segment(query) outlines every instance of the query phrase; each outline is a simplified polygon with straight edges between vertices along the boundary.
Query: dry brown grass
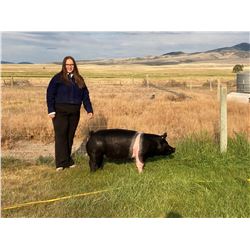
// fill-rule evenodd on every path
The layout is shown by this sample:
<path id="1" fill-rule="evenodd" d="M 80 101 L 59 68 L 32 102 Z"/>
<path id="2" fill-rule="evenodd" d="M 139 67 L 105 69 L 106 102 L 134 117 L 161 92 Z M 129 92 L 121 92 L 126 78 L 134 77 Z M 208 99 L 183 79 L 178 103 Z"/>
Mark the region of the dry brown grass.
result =
<path id="1" fill-rule="evenodd" d="M 201 87 L 211 76 L 207 76 L 207 72 L 212 75 L 212 68 L 203 67 L 202 69 L 193 67 L 189 68 L 179 67 L 165 67 L 165 72 L 163 67 L 127 66 L 122 69 L 121 67 L 106 67 L 90 66 L 86 68 L 86 72 L 92 72 L 92 74 L 116 74 L 111 78 L 87 78 L 87 82 L 91 97 L 95 113 L 95 118 L 89 122 L 86 121 L 85 111 L 82 110 L 81 120 L 77 132 L 76 137 L 81 138 L 85 136 L 89 129 L 108 128 L 121 128 L 132 129 L 152 133 L 162 133 L 166 131 L 169 135 L 169 139 L 173 142 L 190 134 L 202 131 L 206 131 L 214 137 L 218 137 L 219 115 L 219 106 L 215 87 L 212 92 L 207 88 L 186 88 L 182 85 L 174 87 L 168 83 L 169 79 L 175 79 L 181 83 L 183 79 L 188 85 L 191 78 L 186 75 L 196 75 L 195 80 Z M 46 93 L 46 84 L 43 86 L 37 86 L 21 88 L 2 87 L 2 146 L 7 147 L 11 147 L 17 140 L 37 140 L 45 142 L 51 142 L 54 138 L 51 120 L 47 116 L 47 110 L 45 97 Z M 228 103 L 228 131 L 230 136 L 240 132 L 248 133 L 250 117 L 249 105 L 237 103 Z M 161 89 L 153 87 L 146 88 L 143 84 L 144 78 L 139 77 L 133 78 L 129 78 L 122 75 L 129 73 L 132 68 L 131 75 L 143 75 L 151 70 L 155 75 L 167 72 L 171 78 L 159 78 L 155 79 L 151 78 L 151 82 L 156 86 L 165 87 Z M 234 76 L 231 73 L 231 67 L 222 67 L 221 70 L 215 68 L 213 78 L 219 77 L 222 82 L 232 81 Z M 229 74 L 222 78 L 221 76 L 227 72 Z M 21 69 L 25 72 L 24 68 Z"/>
<path id="2" fill-rule="evenodd" d="M 174 94 L 150 88 L 130 86 L 104 87 L 90 86 L 89 87 L 95 112 L 95 118 L 88 123 L 83 109 L 80 124 L 77 131 L 77 138 L 83 137 L 87 133 L 88 129 L 113 128 L 121 128 L 132 129 L 152 133 L 161 133 L 167 131 L 172 141 L 200 131 L 207 131 L 212 135 L 216 137 L 218 133 L 219 109 L 219 104 L 216 98 L 216 93 L 212 93 L 199 91 L 181 90 L 182 96 L 187 97 L 178 99 Z M 47 109 L 45 101 L 45 88 L 37 88 L 32 88 L 20 89 L 4 88 L 2 92 L 2 140 L 3 146 L 7 146 L 21 139 L 29 140 L 31 139 L 49 142 L 53 141 L 53 130 L 51 121 L 47 116 Z M 247 104 L 232 103 L 228 103 L 228 125 L 229 135 L 233 136 L 235 132 L 248 132 L 249 112 Z M 154 97 L 152 100 L 152 93 L 154 93 Z"/>

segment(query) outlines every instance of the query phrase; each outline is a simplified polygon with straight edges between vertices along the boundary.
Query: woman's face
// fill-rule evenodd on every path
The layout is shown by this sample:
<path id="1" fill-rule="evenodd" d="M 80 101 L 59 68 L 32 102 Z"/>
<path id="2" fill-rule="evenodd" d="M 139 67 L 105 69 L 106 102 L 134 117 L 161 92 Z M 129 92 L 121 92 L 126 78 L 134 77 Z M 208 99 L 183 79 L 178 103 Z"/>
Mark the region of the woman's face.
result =
<path id="1" fill-rule="evenodd" d="M 74 69 L 74 64 L 73 60 L 69 59 L 67 59 L 66 62 L 66 67 L 67 73 L 72 73 Z"/>

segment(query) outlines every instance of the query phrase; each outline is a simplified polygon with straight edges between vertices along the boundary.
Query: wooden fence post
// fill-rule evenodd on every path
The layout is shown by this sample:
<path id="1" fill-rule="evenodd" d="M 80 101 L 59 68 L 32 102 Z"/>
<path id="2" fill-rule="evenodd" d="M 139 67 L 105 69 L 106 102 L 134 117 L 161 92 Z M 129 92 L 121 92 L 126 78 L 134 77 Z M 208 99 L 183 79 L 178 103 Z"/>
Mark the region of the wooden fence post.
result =
<path id="1" fill-rule="evenodd" d="M 212 88 L 212 83 L 211 79 L 209 79 L 210 89 L 210 91 L 214 90 Z"/>
<path id="2" fill-rule="evenodd" d="M 227 87 L 225 87 L 221 86 L 220 89 L 220 151 L 221 153 L 225 153 L 227 150 Z"/>
<path id="3" fill-rule="evenodd" d="M 14 80 L 12 75 L 11 77 L 10 84 L 12 88 L 14 84 Z"/>
<path id="4" fill-rule="evenodd" d="M 189 88 L 191 91 L 192 89 L 192 83 L 190 81 Z"/>
<path id="5" fill-rule="evenodd" d="M 219 102 L 220 98 L 220 90 L 221 84 L 219 78 L 217 81 L 217 99 Z"/>

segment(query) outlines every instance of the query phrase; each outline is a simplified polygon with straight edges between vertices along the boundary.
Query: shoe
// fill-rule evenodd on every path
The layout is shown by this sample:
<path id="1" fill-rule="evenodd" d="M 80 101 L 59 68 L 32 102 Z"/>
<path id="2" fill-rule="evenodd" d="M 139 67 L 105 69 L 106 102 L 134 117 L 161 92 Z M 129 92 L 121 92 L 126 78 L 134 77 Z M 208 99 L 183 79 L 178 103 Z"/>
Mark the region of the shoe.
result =
<path id="1" fill-rule="evenodd" d="M 74 164 L 70 166 L 68 167 L 70 168 L 75 168 L 77 166 Z"/>
<path id="2" fill-rule="evenodd" d="M 56 171 L 62 171 L 63 169 L 63 167 L 58 167 L 57 166 Z"/>

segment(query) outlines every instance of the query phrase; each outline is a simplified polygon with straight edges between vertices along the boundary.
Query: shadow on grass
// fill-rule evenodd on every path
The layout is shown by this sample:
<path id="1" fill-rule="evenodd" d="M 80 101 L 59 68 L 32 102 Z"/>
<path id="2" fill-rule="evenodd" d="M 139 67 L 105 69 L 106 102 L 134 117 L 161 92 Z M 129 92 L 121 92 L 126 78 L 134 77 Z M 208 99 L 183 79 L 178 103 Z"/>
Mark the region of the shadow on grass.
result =
<path id="1" fill-rule="evenodd" d="M 173 211 L 171 211 L 167 213 L 166 214 L 165 218 L 183 218 L 183 216 L 177 212 Z"/>
<path id="2" fill-rule="evenodd" d="M 54 158 L 49 156 L 50 157 L 46 156 L 38 156 L 40 157 L 36 159 L 36 165 L 44 165 L 51 166 L 51 167 L 55 165 L 54 160 Z"/>
<path id="3" fill-rule="evenodd" d="M 7 168 L 11 167 L 13 168 L 21 166 L 28 166 L 32 165 L 32 162 L 27 160 L 24 160 L 13 157 L 1 157 L 1 168 Z"/>
<path id="4" fill-rule="evenodd" d="M 131 158 L 125 159 L 110 159 L 105 157 L 104 160 L 104 164 L 107 163 L 112 163 L 120 165 L 122 164 L 131 163 L 135 163 L 135 159 L 129 159 Z M 156 162 L 162 160 L 169 160 L 174 158 L 174 155 L 170 155 L 168 156 L 157 156 L 149 158 L 145 161 L 145 164 L 152 162 Z"/>

